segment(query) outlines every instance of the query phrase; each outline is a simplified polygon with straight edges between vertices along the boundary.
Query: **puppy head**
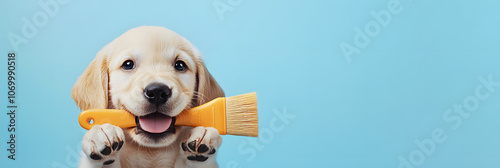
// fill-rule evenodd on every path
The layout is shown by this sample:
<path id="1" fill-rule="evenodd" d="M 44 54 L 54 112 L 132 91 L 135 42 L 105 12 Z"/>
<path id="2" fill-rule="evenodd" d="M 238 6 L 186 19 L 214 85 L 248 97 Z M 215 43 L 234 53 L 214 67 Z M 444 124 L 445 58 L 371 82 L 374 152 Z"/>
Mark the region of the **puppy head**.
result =
<path id="1" fill-rule="evenodd" d="M 72 90 L 72 97 L 82 110 L 111 108 L 127 110 L 136 117 L 137 127 L 124 130 L 129 133 L 133 140 L 142 145 L 152 147 L 158 147 L 167 146 L 175 140 L 179 133 L 175 131 L 175 116 L 179 115 L 183 110 L 202 104 L 215 98 L 224 96 L 222 89 L 204 66 L 199 52 L 190 42 L 174 32 L 162 27 L 143 26 L 129 30 L 99 51 L 97 55 L 77 81 Z"/>

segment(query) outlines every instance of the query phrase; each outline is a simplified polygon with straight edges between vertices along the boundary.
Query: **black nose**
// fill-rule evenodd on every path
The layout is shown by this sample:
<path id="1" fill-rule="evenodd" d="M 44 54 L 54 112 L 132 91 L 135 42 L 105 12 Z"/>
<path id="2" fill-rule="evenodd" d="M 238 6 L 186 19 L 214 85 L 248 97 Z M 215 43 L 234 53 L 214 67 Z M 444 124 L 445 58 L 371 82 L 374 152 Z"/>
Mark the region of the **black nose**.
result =
<path id="1" fill-rule="evenodd" d="M 146 87 L 144 91 L 144 94 L 150 103 L 154 104 L 157 106 L 159 106 L 165 103 L 171 95 L 171 89 L 167 86 L 163 84 L 159 84 L 155 83 L 156 84 L 151 84 Z"/>

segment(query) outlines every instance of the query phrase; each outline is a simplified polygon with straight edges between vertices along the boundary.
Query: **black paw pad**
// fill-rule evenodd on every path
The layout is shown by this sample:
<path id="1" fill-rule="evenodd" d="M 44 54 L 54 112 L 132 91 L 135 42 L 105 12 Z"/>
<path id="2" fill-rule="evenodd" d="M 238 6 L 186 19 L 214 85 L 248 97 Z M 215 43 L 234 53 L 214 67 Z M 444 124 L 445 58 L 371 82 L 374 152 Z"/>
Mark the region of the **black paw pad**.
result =
<path id="1" fill-rule="evenodd" d="M 101 149 L 101 153 L 104 155 L 109 155 L 111 152 L 111 148 L 108 146 L 106 146 L 102 151 Z"/>
<path id="2" fill-rule="evenodd" d="M 119 144 L 117 143 L 119 142 L 114 142 L 112 145 L 112 149 L 115 150 L 116 150 Z"/>
<path id="3" fill-rule="evenodd" d="M 193 141 L 189 143 L 188 144 L 189 149 L 193 150 L 191 151 L 196 151 L 195 147 L 196 149 L 196 141 Z"/>
<path id="4" fill-rule="evenodd" d="M 120 150 L 124 143 L 124 141 L 120 141 L 116 150 L 116 151 Z"/>
<path id="5" fill-rule="evenodd" d="M 114 163 L 115 160 L 108 160 L 104 162 L 103 165 L 109 165 L 113 163 Z"/>
<path id="6" fill-rule="evenodd" d="M 201 144 L 198 148 L 197 152 L 199 153 L 203 153 L 208 151 L 209 149 L 205 144 Z"/>
<path id="7" fill-rule="evenodd" d="M 216 149 L 214 148 L 212 148 L 208 154 L 210 155 L 216 153 Z"/>
<path id="8" fill-rule="evenodd" d="M 183 151 L 186 151 L 187 149 L 186 144 L 183 142 L 182 141 L 181 147 Z"/>
<path id="9" fill-rule="evenodd" d="M 209 158 L 201 155 L 197 155 L 195 156 L 188 156 L 187 159 L 189 160 L 202 162 L 207 160 Z"/>
<path id="10" fill-rule="evenodd" d="M 103 158 L 99 155 L 95 153 L 91 153 L 90 156 L 90 158 L 94 160 L 99 160 Z"/>

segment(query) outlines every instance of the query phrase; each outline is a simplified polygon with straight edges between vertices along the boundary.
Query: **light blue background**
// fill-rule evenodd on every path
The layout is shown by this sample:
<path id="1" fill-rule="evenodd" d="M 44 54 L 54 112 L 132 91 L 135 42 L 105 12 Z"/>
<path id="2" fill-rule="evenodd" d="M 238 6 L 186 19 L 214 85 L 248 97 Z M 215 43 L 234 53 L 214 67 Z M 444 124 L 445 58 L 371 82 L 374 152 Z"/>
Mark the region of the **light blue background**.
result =
<path id="1" fill-rule="evenodd" d="M 443 128 L 448 140 L 435 146 L 435 151 L 416 167 L 500 168 L 500 87 L 485 100 L 481 100 L 478 109 L 455 130 L 451 129 L 452 124 L 443 120 L 445 111 L 474 93 L 476 86 L 480 85 L 478 77 L 492 75 L 493 81 L 500 81 L 500 2 L 495 0 L 469 1 L 400 0 L 403 11 L 392 19 L 360 54 L 354 54 L 349 64 L 338 47 L 342 41 L 353 45 L 354 27 L 362 27 L 374 19 L 369 12 L 385 9 L 389 0 L 377 1 L 348 0 L 342 1 L 265 1 L 245 0 L 219 18 L 212 4 L 214 0 L 173 2 L 116 1 L 112 2 L 75 0 L 60 6 L 59 12 L 26 44 L 20 45 L 18 52 L 18 78 L 17 161 L 7 160 L 7 139 L 6 98 L 1 98 L 0 133 L 0 167 L 75 167 L 72 157 L 81 151 L 80 142 L 85 131 L 76 123 L 79 111 L 70 96 L 71 87 L 100 48 L 127 30 L 142 25 L 164 26 L 189 39 L 204 54 L 207 67 L 230 96 L 254 91 L 258 92 L 260 129 L 269 131 L 276 116 L 275 111 L 291 113 L 296 116 L 281 130 L 274 130 L 271 137 L 261 133 L 266 144 L 251 137 L 223 136 L 223 144 L 218 154 L 219 165 L 237 164 L 244 167 L 398 167 L 400 156 L 408 158 L 411 152 L 419 149 L 413 141 L 429 138 L 434 129 Z M 6 54 L 13 49 L 6 36 L 10 32 L 21 34 L 22 18 L 26 16 L 30 20 L 35 13 L 43 10 L 36 1 L 4 1 L 0 7 L 0 50 L 2 54 L 0 66 L 0 97 L 6 96 Z M 256 141 L 263 147 L 258 149 L 249 145 L 249 141 Z M 245 150 L 255 150 L 257 155 L 253 159 Z M 240 145 L 244 151 L 237 150 Z"/>

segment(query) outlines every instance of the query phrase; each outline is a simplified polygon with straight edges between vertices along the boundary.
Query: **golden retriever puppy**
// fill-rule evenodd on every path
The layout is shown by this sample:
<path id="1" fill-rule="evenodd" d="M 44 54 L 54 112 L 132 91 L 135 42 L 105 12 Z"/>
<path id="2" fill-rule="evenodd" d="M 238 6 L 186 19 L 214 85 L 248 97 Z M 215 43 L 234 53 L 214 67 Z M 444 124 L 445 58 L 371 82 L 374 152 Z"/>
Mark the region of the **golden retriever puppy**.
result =
<path id="1" fill-rule="evenodd" d="M 224 96 L 224 92 L 205 67 L 199 52 L 189 41 L 172 31 L 162 27 L 143 26 L 128 31 L 107 45 L 101 50 L 79 78 L 72 89 L 72 97 L 80 109 L 120 109 L 127 110 L 136 117 L 137 127 L 123 129 L 110 124 L 97 125 L 91 128 L 83 137 L 82 146 L 83 152 L 80 167 L 122 167 L 126 168 L 179 167 L 218 167 L 216 160 L 216 151 L 220 147 L 222 139 L 216 129 L 205 127 L 190 127 L 174 126 L 176 116 L 186 109 L 200 105 L 215 98 Z"/>

